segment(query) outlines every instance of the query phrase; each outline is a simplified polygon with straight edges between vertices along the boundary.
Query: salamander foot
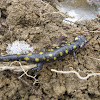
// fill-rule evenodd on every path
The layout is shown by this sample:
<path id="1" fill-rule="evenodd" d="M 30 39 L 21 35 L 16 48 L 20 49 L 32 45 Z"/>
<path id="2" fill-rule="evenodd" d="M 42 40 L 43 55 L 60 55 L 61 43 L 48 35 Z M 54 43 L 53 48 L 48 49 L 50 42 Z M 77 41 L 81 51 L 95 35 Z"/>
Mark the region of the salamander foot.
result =
<path id="1" fill-rule="evenodd" d="M 38 71 L 42 69 L 43 65 L 43 63 L 39 63 L 38 62 L 37 67 L 32 68 L 31 70 L 36 71 Z"/>

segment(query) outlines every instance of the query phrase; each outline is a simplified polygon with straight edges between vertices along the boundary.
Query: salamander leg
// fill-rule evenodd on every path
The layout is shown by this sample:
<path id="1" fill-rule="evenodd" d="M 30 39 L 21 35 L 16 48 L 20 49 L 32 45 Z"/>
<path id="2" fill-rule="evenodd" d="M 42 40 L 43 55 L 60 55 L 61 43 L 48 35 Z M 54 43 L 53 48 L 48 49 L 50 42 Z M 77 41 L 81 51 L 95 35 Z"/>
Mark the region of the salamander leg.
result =
<path id="1" fill-rule="evenodd" d="M 62 42 L 58 42 L 58 46 L 61 46 L 63 44 L 67 45 L 67 42 L 65 41 L 60 41 Z"/>
<path id="2" fill-rule="evenodd" d="M 38 71 L 42 69 L 43 65 L 43 63 L 39 63 L 38 62 L 37 67 L 32 68 L 31 70 L 36 71 Z"/>
<path id="3" fill-rule="evenodd" d="M 77 58 L 75 51 L 73 49 L 73 55 L 76 60 Z"/>
<path id="4" fill-rule="evenodd" d="M 76 60 L 78 63 L 79 64 L 80 64 L 78 59 L 74 50 L 73 51 L 73 55 Z"/>

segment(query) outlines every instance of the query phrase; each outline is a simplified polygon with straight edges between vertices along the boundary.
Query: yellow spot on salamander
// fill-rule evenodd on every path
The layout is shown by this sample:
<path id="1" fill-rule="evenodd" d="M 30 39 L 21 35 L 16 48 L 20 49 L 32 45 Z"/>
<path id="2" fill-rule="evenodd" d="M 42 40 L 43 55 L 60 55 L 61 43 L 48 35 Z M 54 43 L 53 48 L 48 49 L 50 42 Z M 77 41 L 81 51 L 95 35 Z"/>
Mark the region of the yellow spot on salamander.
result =
<path id="1" fill-rule="evenodd" d="M 73 46 L 73 49 L 77 48 L 75 47 L 77 46 Z"/>
<path id="2" fill-rule="evenodd" d="M 60 52 L 60 56 L 64 55 L 62 54 L 64 53 Z"/>
<path id="3" fill-rule="evenodd" d="M 54 57 L 54 60 L 56 60 L 56 57 Z"/>
<path id="4" fill-rule="evenodd" d="M 50 51 L 50 49 L 47 50 Z"/>
<path id="5" fill-rule="evenodd" d="M 3 56 L 7 56 L 5 55 L 0 55 Z"/>
<path id="6" fill-rule="evenodd" d="M 51 49 L 51 51 L 54 51 L 54 49 Z"/>
<path id="7" fill-rule="evenodd" d="M 43 61 L 44 60 L 47 58 L 43 57 Z"/>
<path id="8" fill-rule="evenodd" d="M 46 60 L 49 61 L 49 59 Z"/>
<path id="9" fill-rule="evenodd" d="M 76 37 L 75 40 L 78 40 L 80 38 Z"/>
<path id="10" fill-rule="evenodd" d="M 23 58 L 27 61 L 30 59 L 27 57 Z"/>
<path id="11" fill-rule="evenodd" d="M 49 54 L 50 57 L 52 57 L 52 54 Z"/>
<path id="12" fill-rule="evenodd" d="M 28 53 L 28 55 L 32 55 L 32 53 Z"/>
<path id="13" fill-rule="evenodd" d="M 61 47 L 57 46 L 56 49 L 57 47 L 57 49 Z"/>
<path id="14" fill-rule="evenodd" d="M 38 54 L 43 54 L 43 52 L 41 52 Z"/>
<path id="15" fill-rule="evenodd" d="M 21 54 L 16 54 L 19 55 Z"/>
<path id="16" fill-rule="evenodd" d="M 68 50 L 66 50 L 65 53 L 68 54 Z"/>
<path id="17" fill-rule="evenodd" d="M 39 71 L 39 69 L 35 70 L 38 71 Z"/>
<path id="18" fill-rule="evenodd" d="M 63 43 L 61 46 L 65 46 Z"/>
<path id="19" fill-rule="evenodd" d="M 48 51 L 54 51 L 54 49 L 48 49 Z"/>
<path id="20" fill-rule="evenodd" d="M 66 44 L 69 45 L 71 44 Z"/>
<path id="21" fill-rule="evenodd" d="M 81 47 L 83 47 L 83 44 L 81 44 Z"/>
<path id="22" fill-rule="evenodd" d="M 70 43 L 73 44 L 73 42 Z"/>
<path id="23" fill-rule="evenodd" d="M 21 61 L 21 59 L 18 60 Z"/>
<path id="24" fill-rule="evenodd" d="M 2 59 L 5 61 L 10 61 L 7 59 Z"/>
<path id="25" fill-rule="evenodd" d="M 35 61 L 38 62 L 40 60 L 37 58 L 35 58 Z"/>

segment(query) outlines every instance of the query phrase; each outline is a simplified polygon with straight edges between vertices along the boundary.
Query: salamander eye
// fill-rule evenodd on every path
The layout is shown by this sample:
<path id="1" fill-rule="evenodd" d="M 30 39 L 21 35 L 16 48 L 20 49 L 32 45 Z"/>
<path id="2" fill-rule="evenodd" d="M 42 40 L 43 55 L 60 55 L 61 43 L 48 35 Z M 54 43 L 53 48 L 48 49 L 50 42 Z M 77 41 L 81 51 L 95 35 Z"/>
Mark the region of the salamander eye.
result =
<path id="1" fill-rule="evenodd" d="M 80 47 L 81 48 L 85 45 L 83 44 L 81 44 Z"/>
<path id="2" fill-rule="evenodd" d="M 87 43 L 87 40 L 85 40 L 85 43 Z"/>
<path id="3" fill-rule="evenodd" d="M 80 38 L 76 37 L 75 40 L 78 40 Z"/>

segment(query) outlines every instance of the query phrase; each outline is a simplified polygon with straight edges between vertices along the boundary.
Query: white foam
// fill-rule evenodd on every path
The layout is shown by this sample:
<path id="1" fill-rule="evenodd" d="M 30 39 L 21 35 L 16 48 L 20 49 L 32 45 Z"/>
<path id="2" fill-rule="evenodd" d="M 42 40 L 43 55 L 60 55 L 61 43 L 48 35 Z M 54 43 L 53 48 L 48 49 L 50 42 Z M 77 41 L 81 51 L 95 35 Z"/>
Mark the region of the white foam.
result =
<path id="1" fill-rule="evenodd" d="M 6 47 L 6 52 L 11 55 L 16 54 L 20 54 L 21 53 L 25 54 L 31 52 L 33 52 L 34 48 L 33 50 L 33 47 L 32 47 L 24 41 L 15 41 L 11 44 L 8 44 L 7 49 Z"/>

